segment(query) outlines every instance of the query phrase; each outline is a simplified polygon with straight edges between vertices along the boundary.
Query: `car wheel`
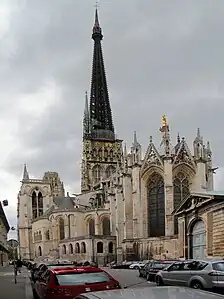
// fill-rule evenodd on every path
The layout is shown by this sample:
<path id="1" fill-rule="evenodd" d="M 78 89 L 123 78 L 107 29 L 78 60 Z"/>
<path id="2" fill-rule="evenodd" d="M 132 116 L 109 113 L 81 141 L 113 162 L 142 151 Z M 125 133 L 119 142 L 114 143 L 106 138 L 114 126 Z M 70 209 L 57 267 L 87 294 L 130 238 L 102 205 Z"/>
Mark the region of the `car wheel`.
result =
<path id="1" fill-rule="evenodd" d="M 203 289 L 203 285 L 201 284 L 202 283 L 196 280 L 195 280 L 191 282 L 191 288 L 198 289 Z"/>
<path id="2" fill-rule="evenodd" d="M 134 269 L 137 270 L 140 268 L 137 266 L 135 266 Z"/>
<path id="3" fill-rule="evenodd" d="M 159 286 L 163 286 L 164 285 L 163 281 L 161 277 L 156 277 L 156 285 Z"/>

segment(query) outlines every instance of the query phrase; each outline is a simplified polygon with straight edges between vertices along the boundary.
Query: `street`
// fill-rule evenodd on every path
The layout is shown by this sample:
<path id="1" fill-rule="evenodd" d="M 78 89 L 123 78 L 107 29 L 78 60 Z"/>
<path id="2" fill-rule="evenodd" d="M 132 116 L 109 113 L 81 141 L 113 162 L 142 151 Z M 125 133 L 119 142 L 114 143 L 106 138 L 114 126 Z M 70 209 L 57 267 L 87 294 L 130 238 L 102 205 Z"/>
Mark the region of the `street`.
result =
<path id="1" fill-rule="evenodd" d="M 13 266 L 7 266 L 9 267 L 0 268 L 0 292 L 1 290 L 0 298 L 3 299 L 31 299 L 33 298 L 32 294 L 31 285 L 30 287 L 29 273 L 25 267 L 24 266 L 20 274 L 17 275 L 17 284 L 14 283 L 14 275 Z"/>
<path id="2" fill-rule="evenodd" d="M 13 265 L 8 267 L 0 268 L 0 288 L 1 292 L 0 297 L 2 299 L 31 299 L 33 298 L 30 281 L 29 276 L 29 272 L 24 266 L 22 269 L 21 274 L 18 274 L 17 279 L 17 284 L 14 283 L 14 278 Z M 138 275 L 138 271 L 134 270 L 118 269 L 114 269 L 104 268 L 104 270 L 111 274 L 114 278 L 118 280 L 123 287 L 125 286 L 133 288 L 147 286 L 147 287 L 154 286 L 156 284 L 148 282 L 144 279 L 140 278 Z"/>
<path id="3" fill-rule="evenodd" d="M 139 287 L 146 287 L 155 286 L 155 283 L 149 282 L 145 280 L 147 279 L 141 278 L 140 279 L 139 274 L 138 270 L 122 269 L 114 269 L 104 268 L 105 272 L 106 271 L 114 277 L 115 279 L 119 281 L 123 288 L 125 286 L 134 288 Z"/>

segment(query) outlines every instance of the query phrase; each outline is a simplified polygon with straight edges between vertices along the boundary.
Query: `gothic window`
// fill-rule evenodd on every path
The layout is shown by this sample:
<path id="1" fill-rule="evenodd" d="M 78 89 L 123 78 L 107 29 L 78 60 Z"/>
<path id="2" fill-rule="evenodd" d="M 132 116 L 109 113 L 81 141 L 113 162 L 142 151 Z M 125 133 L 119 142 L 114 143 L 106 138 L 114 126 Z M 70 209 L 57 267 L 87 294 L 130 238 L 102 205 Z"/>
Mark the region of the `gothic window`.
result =
<path id="1" fill-rule="evenodd" d="M 80 247 L 79 243 L 76 243 L 75 246 L 75 253 L 80 253 Z"/>
<path id="2" fill-rule="evenodd" d="M 40 245 L 38 248 L 38 256 L 42 256 L 42 249 Z"/>
<path id="3" fill-rule="evenodd" d="M 109 166 L 106 170 L 106 178 L 110 178 L 113 173 L 115 170 L 116 169 L 112 166 Z"/>
<path id="4" fill-rule="evenodd" d="M 43 214 L 43 197 L 41 192 L 39 192 L 38 195 L 38 216 L 44 215 Z"/>
<path id="5" fill-rule="evenodd" d="M 92 171 L 93 181 L 95 183 L 99 182 L 101 177 L 101 169 L 99 165 L 96 165 L 93 169 Z"/>
<path id="6" fill-rule="evenodd" d="M 46 240 L 50 240 L 50 233 L 48 229 L 45 234 L 45 236 Z"/>
<path id="7" fill-rule="evenodd" d="M 98 242 L 97 245 L 97 253 L 103 253 L 103 242 Z"/>
<path id="8" fill-rule="evenodd" d="M 66 254 L 66 246 L 64 244 L 62 247 L 62 253 L 65 254 Z"/>
<path id="9" fill-rule="evenodd" d="M 104 218 L 102 222 L 102 231 L 103 235 L 109 235 L 111 234 L 110 229 L 110 219 L 106 218 Z"/>
<path id="10" fill-rule="evenodd" d="M 82 242 L 81 245 L 81 253 L 86 253 L 86 246 L 85 242 Z"/>
<path id="11" fill-rule="evenodd" d="M 174 187 L 174 209 L 178 208 L 178 207 L 181 203 L 190 193 L 189 186 L 189 182 L 188 178 L 186 174 L 180 171 L 174 179 L 173 185 Z M 174 218 L 174 234 L 178 234 L 178 219 L 176 215 Z"/>
<path id="12" fill-rule="evenodd" d="M 165 236 L 165 201 L 164 186 L 164 182 L 162 176 L 158 174 L 154 173 L 151 177 L 151 178 L 148 184 L 148 225 L 149 237 L 156 237 Z"/>
<path id="13" fill-rule="evenodd" d="M 108 253 L 112 254 L 113 252 L 113 242 L 110 242 L 108 246 Z"/>
<path id="14" fill-rule="evenodd" d="M 90 219 L 89 222 L 89 235 L 95 235 L 95 220 L 94 219 Z"/>
<path id="15" fill-rule="evenodd" d="M 65 239 L 65 233 L 64 224 L 64 220 L 65 219 L 61 218 L 59 220 L 59 239 L 61 240 Z"/>
<path id="16" fill-rule="evenodd" d="M 69 253 L 72 254 L 73 254 L 73 245 L 71 244 L 69 244 Z"/>
<path id="17" fill-rule="evenodd" d="M 32 211 L 33 219 L 37 218 L 38 217 L 37 208 L 37 198 L 35 190 L 32 194 Z"/>
<path id="18" fill-rule="evenodd" d="M 71 238 L 72 234 L 73 217 L 75 217 L 73 215 L 69 215 L 68 218 L 68 238 Z"/>

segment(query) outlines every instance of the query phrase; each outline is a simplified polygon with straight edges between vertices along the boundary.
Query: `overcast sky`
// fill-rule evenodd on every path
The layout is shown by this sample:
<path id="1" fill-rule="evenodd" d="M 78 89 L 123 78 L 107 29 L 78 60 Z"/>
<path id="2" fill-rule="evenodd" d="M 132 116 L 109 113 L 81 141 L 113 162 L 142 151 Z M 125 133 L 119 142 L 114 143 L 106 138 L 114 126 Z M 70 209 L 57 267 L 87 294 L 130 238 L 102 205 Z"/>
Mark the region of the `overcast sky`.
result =
<path id="1" fill-rule="evenodd" d="M 116 131 L 119 137 L 125 140 L 130 148 L 134 129 L 137 131 L 138 137 L 145 151 L 151 134 L 155 142 L 159 146 L 161 136 L 159 130 L 162 114 L 166 113 L 172 133 L 172 141 L 175 145 L 177 132 L 186 137 L 190 147 L 196 134 L 197 127 L 200 127 L 205 140 L 210 140 L 213 153 L 214 165 L 221 167 L 215 176 L 216 188 L 223 189 L 224 159 L 223 151 L 224 137 L 222 130 L 224 123 L 223 111 L 224 105 L 223 97 L 224 93 L 224 0 L 171 0 L 167 1 L 157 0 L 101 0 L 99 11 L 100 21 L 104 36 L 103 47 L 111 103 Z M 45 0 L 9 1 L 0 0 L 0 7 L 0 126 L 1 130 L 0 139 L 1 144 L 0 153 L 0 199 L 9 199 L 9 205 L 6 209 L 10 224 L 16 226 L 16 205 L 23 165 L 26 161 L 31 177 L 42 178 L 44 171 L 58 171 L 69 192 L 79 192 L 82 123 L 85 89 L 89 92 L 92 58 L 92 42 L 91 37 L 94 15 L 94 0 Z"/>

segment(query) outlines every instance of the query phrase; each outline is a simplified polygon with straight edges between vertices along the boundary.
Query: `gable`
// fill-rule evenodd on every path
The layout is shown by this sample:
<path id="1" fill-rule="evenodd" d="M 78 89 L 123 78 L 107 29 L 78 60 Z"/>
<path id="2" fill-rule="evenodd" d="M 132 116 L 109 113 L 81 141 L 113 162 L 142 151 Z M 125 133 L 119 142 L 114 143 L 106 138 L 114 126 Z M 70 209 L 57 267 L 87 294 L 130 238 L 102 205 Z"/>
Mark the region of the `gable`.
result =
<path id="1" fill-rule="evenodd" d="M 176 154 L 173 162 L 173 166 L 176 166 L 182 163 L 185 163 L 189 165 L 190 166 L 195 169 L 196 165 L 192 155 L 186 143 L 184 138 L 183 138 L 179 146 L 178 150 Z"/>
<path id="2" fill-rule="evenodd" d="M 141 171 L 143 174 L 145 170 L 149 168 L 149 166 L 156 166 L 163 167 L 163 162 L 154 144 L 153 144 L 151 140 L 150 143 L 146 152 L 141 169 Z"/>

